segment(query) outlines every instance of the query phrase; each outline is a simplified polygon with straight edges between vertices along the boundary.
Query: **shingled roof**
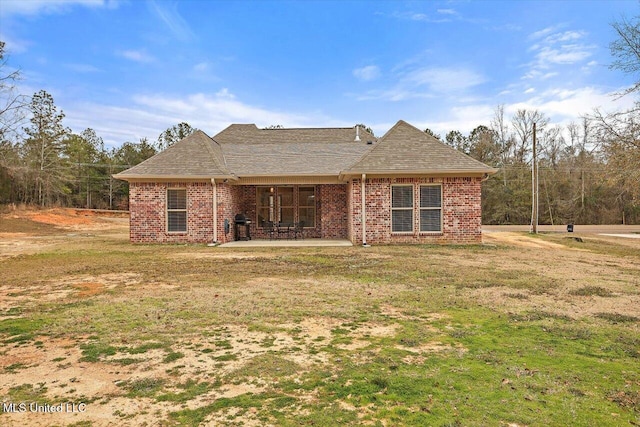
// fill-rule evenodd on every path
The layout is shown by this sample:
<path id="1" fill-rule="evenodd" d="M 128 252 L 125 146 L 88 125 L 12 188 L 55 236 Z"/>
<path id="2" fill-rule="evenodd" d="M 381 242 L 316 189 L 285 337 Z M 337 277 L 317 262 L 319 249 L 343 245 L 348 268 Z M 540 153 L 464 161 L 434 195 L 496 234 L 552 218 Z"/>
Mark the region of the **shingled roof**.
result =
<path id="1" fill-rule="evenodd" d="M 494 173 L 496 170 L 462 153 L 404 121 L 400 120 L 368 151 L 356 162 L 341 173 L 345 175 L 352 174 L 472 174 Z"/>
<path id="2" fill-rule="evenodd" d="M 197 179 L 278 176 L 339 176 L 359 174 L 474 174 L 493 173 L 495 170 L 463 154 L 405 122 L 401 120 L 379 140 L 362 128 L 354 128 L 259 129 L 253 124 L 233 124 L 211 138 L 200 130 L 136 166 L 114 176 L 120 179 Z"/>
<path id="3" fill-rule="evenodd" d="M 229 170 L 225 163 L 224 155 L 220 146 L 202 131 L 196 130 L 195 132 L 172 146 L 135 166 L 113 176 L 119 179 L 145 179 L 149 178 L 168 179 L 208 179 L 213 177 L 232 178 L 233 174 Z"/>

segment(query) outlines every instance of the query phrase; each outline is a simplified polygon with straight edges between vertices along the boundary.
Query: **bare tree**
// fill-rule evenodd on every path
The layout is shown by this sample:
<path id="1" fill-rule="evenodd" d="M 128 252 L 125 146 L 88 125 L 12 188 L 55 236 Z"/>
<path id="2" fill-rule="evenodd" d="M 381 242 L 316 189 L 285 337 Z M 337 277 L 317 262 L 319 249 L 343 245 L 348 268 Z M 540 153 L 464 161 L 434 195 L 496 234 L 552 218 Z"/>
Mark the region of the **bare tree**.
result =
<path id="1" fill-rule="evenodd" d="M 512 155 L 515 161 L 519 163 L 525 163 L 531 148 L 533 133 L 533 124 L 536 123 L 538 133 L 543 133 L 545 128 L 548 123 L 548 119 L 542 113 L 537 110 L 531 110 L 521 109 L 516 112 L 512 118 L 512 123 L 516 137 L 512 149 Z"/>
<path id="2" fill-rule="evenodd" d="M 20 70 L 9 70 L 7 63 L 8 59 L 5 53 L 5 42 L 0 41 L 0 141 L 5 141 L 13 134 L 18 132 L 20 124 L 25 117 L 24 108 L 26 106 L 27 98 L 17 92 L 16 83 L 20 78 Z"/>
<path id="3" fill-rule="evenodd" d="M 631 21 L 624 17 L 619 21 L 611 24 L 618 36 L 616 40 L 610 43 L 610 50 L 612 55 L 615 59 L 610 66 L 610 69 L 619 70 L 628 75 L 633 76 L 635 83 L 629 88 L 622 93 L 627 94 L 632 92 L 636 92 L 640 90 L 640 17 L 634 17 Z"/>

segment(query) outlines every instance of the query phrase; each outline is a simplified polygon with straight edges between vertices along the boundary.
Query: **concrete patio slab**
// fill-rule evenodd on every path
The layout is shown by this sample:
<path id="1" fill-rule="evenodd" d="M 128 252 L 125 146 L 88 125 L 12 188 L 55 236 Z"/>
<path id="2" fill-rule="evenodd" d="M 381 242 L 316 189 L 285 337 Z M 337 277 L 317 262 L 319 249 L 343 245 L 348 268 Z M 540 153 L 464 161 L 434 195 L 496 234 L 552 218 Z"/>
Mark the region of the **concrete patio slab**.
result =
<path id="1" fill-rule="evenodd" d="M 260 240 L 236 241 L 225 243 L 219 246 L 222 248 L 237 248 L 260 247 L 348 247 L 353 245 L 349 240 L 343 239 L 301 239 L 297 240 Z"/>

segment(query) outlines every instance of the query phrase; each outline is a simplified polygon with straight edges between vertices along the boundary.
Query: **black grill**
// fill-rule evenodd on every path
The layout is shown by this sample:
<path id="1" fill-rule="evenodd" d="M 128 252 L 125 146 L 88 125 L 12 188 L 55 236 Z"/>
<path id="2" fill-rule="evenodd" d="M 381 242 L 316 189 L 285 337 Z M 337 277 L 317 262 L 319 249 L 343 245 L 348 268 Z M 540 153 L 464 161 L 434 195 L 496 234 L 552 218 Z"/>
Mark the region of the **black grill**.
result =
<path id="1" fill-rule="evenodd" d="M 241 213 L 235 215 L 234 224 L 234 233 L 236 241 L 241 240 L 251 240 L 250 231 L 251 220 Z"/>

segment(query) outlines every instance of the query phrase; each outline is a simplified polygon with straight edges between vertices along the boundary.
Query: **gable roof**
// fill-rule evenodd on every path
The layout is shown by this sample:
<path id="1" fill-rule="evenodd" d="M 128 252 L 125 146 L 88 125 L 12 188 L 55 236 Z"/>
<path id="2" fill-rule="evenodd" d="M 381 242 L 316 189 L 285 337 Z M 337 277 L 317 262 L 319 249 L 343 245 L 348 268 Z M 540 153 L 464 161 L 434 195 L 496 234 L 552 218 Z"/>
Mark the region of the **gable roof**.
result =
<path id="1" fill-rule="evenodd" d="M 399 121 L 380 139 L 363 129 L 349 128 L 259 129 L 253 124 L 232 124 L 212 138 L 201 131 L 197 131 L 163 151 L 137 165 L 113 176 L 124 180 L 241 178 L 246 177 L 290 176 L 330 176 L 339 177 L 358 174 L 476 174 L 493 173 L 497 171 L 454 149 L 403 121 Z"/>
<path id="2" fill-rule="evenodd" d="M 230 170 L 240 177 L 252 176 L 315 175 L 337 176 L 340 170 L 347 168 L 356 161 L 371 147 L 367 142 L 377 140 L 374 136 L 362 129 L 356 130 L 355 127 L 345 128 L 325 128 L 259 129 L 254 125 L 231 125 L 213 138 L 221 144 Z M 356 142 L 356 131 L 361 139 Z"/>
<path id="3" fill-rule="evenodd" d="M 344 143 L 349 144 L 355 142 L 357 133 L 361 142 L 376 141 L 376 137 L 361 127 L 357 131 L 355 127 L 333 128 L 284 128 L 260 129 L 254 124 L 233 124 L 214 136 L 215 140 L 223 145 L 251 143 L 267 144 L 284 143 L 288 144 L 319 143 Z"/>
<path id="4" fill-rule="evenodd" d="M 196 130 L 195 132 L 161 152 L 133 167 L 115 175 L 114 178 L 123 179 L 157 178 L 162 179 L 208 179 L 214 177 L 232 178 L 234 176 L 227 167 L 221 147 L 202 131 Z"/>
<path id="5" fill-rule="evenodd" d="M 352 174 L 425 174 L 436 173 L 443 174 L 472 174 L 493 173 L 497 171 L 447 145 L 441 141 L 404 121 L 400 120 L 369 150 L 356 162 L 342 172 L 343 175 Z"/>

